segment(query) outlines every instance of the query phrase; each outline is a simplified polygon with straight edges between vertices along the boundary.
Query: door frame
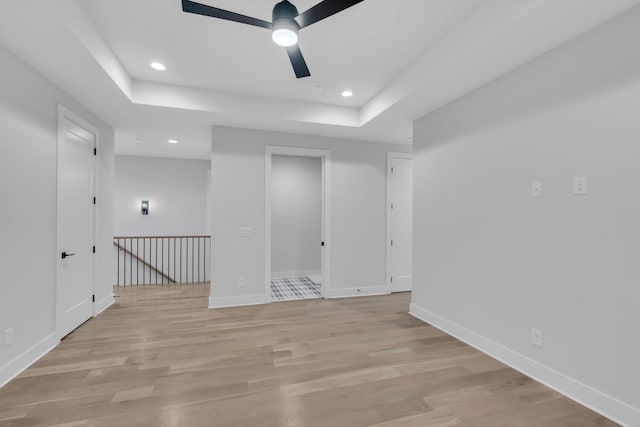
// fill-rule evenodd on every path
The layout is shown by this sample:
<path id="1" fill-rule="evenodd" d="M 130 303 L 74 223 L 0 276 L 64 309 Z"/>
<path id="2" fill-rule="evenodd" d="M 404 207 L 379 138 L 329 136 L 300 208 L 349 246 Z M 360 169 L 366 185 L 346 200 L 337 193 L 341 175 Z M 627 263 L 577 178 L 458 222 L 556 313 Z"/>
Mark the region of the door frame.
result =
<path id="1" fill-rule="evenodd" d="M 265 153 L 265 302 L 269 304 L 272 300 L 271 293 L 271 263 L 272 259 L 271 248 L 272 239 L 271 220 L 271 203 L 272 155 L 280 155 L 321 158 L 322 185 L 322 232 L 321 241 L 325 243 L 321 251 L 321 297 L 325 298 L 330 287 L 330 262 L 331 210 L 331 151 L 327 150 L 284 146 L 265 146 Z"/>
<path id="2" fill-rule="evenodd" d="M 392 211 L 391 207 L 392 193 L 392 184 L 391 180 L 392 172 L 392 163 L 393 159 L 404 159 L 413 160 L 413 153 L 389 152 L 387 154 L 387 171 L 386 208 L 386 246 L 385 244 L 386 252 L 386 279 L 385 281 L 388 293 L 391 293 L 392 289 L 391 276 L 392 265 L 391 249 L 392 227 Z"/>
<path id="3" fill-rule="evenodd" d="M 60 339 L 64 337 L 59 329 L 61 323 L 60 318 L 61 314 L 59 310 L 60 306 L 59 302 L 61 285 L 60 280 L 60 265 L 58 261 L 58 257 L 61 252 L 59 233 L 60 233 L 60 214 L 61 208 L 59 195 L 60 191 L 59 184 L 59 171 L 60 167 L 59 150 L 64 138 L 64 123 L 65 119 L 73 122 L 88 131 L 94 135 L 94 142 L 93 149 L 97 151 L 99 144 L 99 132 L 97 128 L 85 120 L 63 105 L 58 103 L 58 132 L 56 150 L 56 251 L 55 255 L 56 265 L 56 290 L 55 313 L 55 330 L 58 338 Z M 90 246 L 96 246 L 96 205 L 87 200 L 90 206 L 91 215 L 90 220 L 90 241 L 86 243 Z M 95 293 L 96 289 L 96 279 L 95 256 L 93 256 L 89 265 L 90 273 L 90 287 L 94 297 L 92 303 L 94 317 L 96 313 Z M 96 153 L 91 159 L 91 174 L 93 194 L 96 195 L 97 183 Z"/>

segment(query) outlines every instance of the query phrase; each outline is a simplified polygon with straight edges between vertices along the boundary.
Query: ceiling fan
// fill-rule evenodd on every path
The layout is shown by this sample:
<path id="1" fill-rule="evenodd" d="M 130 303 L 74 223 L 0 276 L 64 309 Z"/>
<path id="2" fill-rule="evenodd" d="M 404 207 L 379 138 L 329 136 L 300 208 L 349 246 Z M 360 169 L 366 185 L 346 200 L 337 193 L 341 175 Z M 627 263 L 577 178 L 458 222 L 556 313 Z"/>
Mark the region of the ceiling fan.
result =
<path id="1" fill-rule="evenodd" d="M 303 78 L 311 75 L 298 44 L 298 31 L 363 1 L 364 0 L 324 0 L 304 12 L 299 13 L 296 7 L 287 0 L 283 0 L 275 5 L 272 15 L 272 22 L 266 21 L 195 2 L 190 0 L 182 0 L 183 11 L 185 12 L 227 20 L 264 28 L 272 30 L 272 38 L 275 43 L 286 48 L 290 60 L 297 78 Z"/>

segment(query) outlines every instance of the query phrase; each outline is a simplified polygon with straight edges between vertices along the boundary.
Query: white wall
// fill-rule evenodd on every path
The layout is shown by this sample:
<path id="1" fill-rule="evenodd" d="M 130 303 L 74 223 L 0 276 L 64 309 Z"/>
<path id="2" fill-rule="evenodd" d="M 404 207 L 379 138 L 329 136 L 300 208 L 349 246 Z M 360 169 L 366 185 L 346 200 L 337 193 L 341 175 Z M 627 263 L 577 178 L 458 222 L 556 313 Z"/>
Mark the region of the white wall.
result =
<path id="1" fill-rule="evenodd" d="M 276 276 L 293 272 L 303 272 L 311 274 L 320 274 L 321 266 L 322 212 L 322 163 L 321 158 L 276 155 L 272 157 L 272 187 L 271 191 L 272 225 L 272 273 Z"/>
<path id="2" fill-rule="evenodd" d="M 451 332 L 596 409 L 628 425 L 640 426 L 640 309 L 640 65 L 640 56 L 636 54 L 640 37 L 640 8 L 617 18 L 417 122 L 414 131 L 415 184 L 414 231 L 414 285 L 412 313 Z M 572 196 L 572 184 L 575 176 L 588 176 L 588 196 Z M 530 344 L 531 327 L 543 331 L 543 348 Z M 543 197 L 531 198 L 531 182 L 543 181 Z"/>
<path id="3" fill-rule="evenodd" d="M 331 150 L 332 192 L 331 235 L 327 241 L 327 250 L 331 251 L 331 289 L 325 290 L 329 297 L 355 295 L 360 288 L 361 294 L 385 292 L 386 153 L 390 151 L 407 151 L 410 147 L 301 135 L 220 127 L 214 127 L 212 147 L 212 255 L 212 294 L 210 306 L 232 305 L 265 302 L 265 145 L 302 147 Z M 252 238 L 239 238 L 238 227 L 252 227 Z M 238 287 L 238 277 L 245 278 L 245 287 Z"/>
<path id="4" fill-rule="evenodd" d="M 115 159 L 115 234 L 121 236 L 203 235 L 207 234 L 207 180 L 210 161 L 160 158 L 118 155 Z M 150 200 L 150 215 L 141 215 L 141 200 Z"/>
<path id="5" fill-rule="evenodd" d="M 113 155 L 114 133 L 112 128 L 84 108 L 0 45 L 0 175 L 0 338 L 6 329 L 14 328 L 14 344 L 7 347 L 0 340 L 0 385 L 2 385 L 48 350 L 58 342 L 55 330 L 56 263 L 58 259 L 56 251 L 56 155 L 59 102 L 99 129 L 97 168 L 97 188 L 96 281 L 96 310 L 103 309 L 113 301 L 111 284 L 113 275 L 111 251 L 113 226 Z"/>

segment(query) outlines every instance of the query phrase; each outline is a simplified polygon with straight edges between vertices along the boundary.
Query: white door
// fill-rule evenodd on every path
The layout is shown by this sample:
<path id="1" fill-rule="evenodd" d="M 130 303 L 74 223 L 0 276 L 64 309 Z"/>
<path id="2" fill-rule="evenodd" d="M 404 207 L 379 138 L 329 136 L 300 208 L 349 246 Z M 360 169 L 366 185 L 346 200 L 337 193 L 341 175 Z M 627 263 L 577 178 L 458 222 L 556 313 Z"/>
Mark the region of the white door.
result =
<path id="1" fill-rule="evenodd" d="M 92 279 L 93 263 L 93 176 L 95 134 L 65 117 L 60 118 L 60 136 L 58 144 L 58 179 L 57 186 L 58 204 L 57 213 L 58 217 L 57 256 L 57 330 L 59 337 L 64 337 L 92 316 L 93 312 L 93 283 Z"/>
<path id="2" fill-rule="evenodd" d="M 391 158 L 390 189 L 390 213 L 391 217 L 390 224 L 391 229 L 390 238 L 390 268 L 391 292 L 411 291 L 412 287 L 412 211 L 413 183 L 412 160 L 405 158 Z"/>

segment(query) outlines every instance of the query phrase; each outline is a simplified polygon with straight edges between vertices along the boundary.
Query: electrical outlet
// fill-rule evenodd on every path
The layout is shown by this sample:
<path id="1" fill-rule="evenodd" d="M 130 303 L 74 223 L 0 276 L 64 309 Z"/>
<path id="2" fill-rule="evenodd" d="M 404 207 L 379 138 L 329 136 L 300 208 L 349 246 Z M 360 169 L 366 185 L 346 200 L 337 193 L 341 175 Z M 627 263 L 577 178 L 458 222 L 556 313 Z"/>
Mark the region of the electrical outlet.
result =
<path id="1" fill-rule="evenodd" d="M 239 227 L 238 233 L 239 237 L 251 237 L 252 235 L 252 229 L 249 227 L 241 227 L 240 229 Z"/>
<path id="2" fill-rule="evenodd" d="M 4 333 L 4 344 L 5 346 L 9 346 L 13 344 L 14 338 L 14 332 L 13 328 L 8 328 L 10 329 L 6 329 Z"/>
<path id="3" fill-rule="evenodd" d="M 576 195 L 586 195 L 587 193 L 587 179 L 586 175 L 581 177 L 574 177 L 573 194 Z"/>
<path id="4" fill-rule="evenodd" d="M 239 277 L 238 280 L 238 286 L 241 287 L 245 287 L 245 278 L 243 277 Z"/>
<path id="5" fill-rule="evenodd" d="M 541 197 L 542 195 L 542 182 L 533 182 L 532 185 L 532 197 Z"/>
<path id="6" fill-rule="evenodd" d="M 543 346 L 543 336 L 542 331 L 535 329 L 531 328 L 531 343 L 536 346 L 541 347 Z"/>

